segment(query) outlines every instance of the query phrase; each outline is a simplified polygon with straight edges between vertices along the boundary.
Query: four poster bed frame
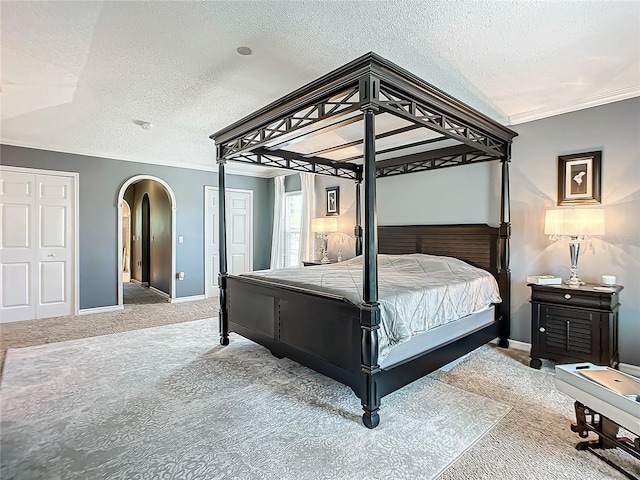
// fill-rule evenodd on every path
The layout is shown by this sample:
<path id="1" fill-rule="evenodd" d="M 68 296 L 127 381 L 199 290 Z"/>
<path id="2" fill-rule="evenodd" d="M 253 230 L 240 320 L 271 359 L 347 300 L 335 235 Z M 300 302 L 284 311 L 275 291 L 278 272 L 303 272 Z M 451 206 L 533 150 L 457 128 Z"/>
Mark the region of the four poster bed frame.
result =
<path id="1" fill-rule="evenodd" d="M 378 55 L 370 52 L 210 136 L 216 144 L 219 171 L 220 291 L 220 344 L 228 345 L 230 331 L 235 332 L 268 348 L 277 358 L 287 357 L 349 386 L 361 400 L 364 412 L 362 418 L 368 429 L 378 426 L 381 398 L 499 336 L 499 346 L 507 347 L 509 334 L 510 286 L 509 254 L 510 220 L 508 169 L 511 143 L 515 133 Z M 228 160 L 351 179 L 356 186 L 356 255 L 363 255 L 363 303 L 356 306 L 339 296 L 254 278 L 230 275 L 227 270 L 225 195 L 225 165 Z M 498 281 L 502 302 L 495 308 L 495 320 L 491 324 L 385 369 L 378 364 L 378 333 L 379 321 L 377 253 L 401 254 L 418 252 L 457 257 L 492 273 Z M 464 225 L 378 226 L 376 210 L 376 178 L 493 160 L 502 162 L 500 226 L 496 228 L 482 224 Z M 364 223 L 361 218 L 361 182 L 364 186 Z"/>

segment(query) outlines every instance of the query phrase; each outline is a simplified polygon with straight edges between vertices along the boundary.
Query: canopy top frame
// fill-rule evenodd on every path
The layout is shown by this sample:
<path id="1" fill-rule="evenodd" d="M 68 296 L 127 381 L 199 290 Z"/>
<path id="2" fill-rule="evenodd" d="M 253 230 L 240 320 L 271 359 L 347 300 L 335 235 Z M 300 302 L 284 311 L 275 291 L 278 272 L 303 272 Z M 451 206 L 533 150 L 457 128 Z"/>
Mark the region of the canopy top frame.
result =
<path id="1" fill-rule="evenodd" d="M 510 144 L 516 133 L 375 53 L 370 52 L 298 89 L 210 136 L 216 143 L 218 161 L 234 161 L 351 179 L 362 181 L 362 154 L 340 156 L 340 152 L 346 152 L 362 146 L 364 134 L 359 138 L 344 140 L 338 135 L 323 147 L 305 151 L 295 150 L 304 142 L 339 132 L 362 121 L 365 109 L 396 119 L 399 126 L 375 133 L 376 144 L 383 139 L 392 141 L 414 131 L 413 141 L 396 143 L 390 147 L 377 147 L 376 178 L 492 160 L 510 161 Z M 425 132 L 424 138 L 415 139 L 415 133 Z"/>

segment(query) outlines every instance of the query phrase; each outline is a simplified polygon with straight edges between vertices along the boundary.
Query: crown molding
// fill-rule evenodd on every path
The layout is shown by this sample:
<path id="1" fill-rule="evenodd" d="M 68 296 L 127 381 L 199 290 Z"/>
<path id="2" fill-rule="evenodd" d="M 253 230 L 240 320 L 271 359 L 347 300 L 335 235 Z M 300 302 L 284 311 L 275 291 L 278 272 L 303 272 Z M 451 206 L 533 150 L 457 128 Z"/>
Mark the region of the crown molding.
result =
<path id="1" fill-rule="evenodd" d="M 111 160 L 115 160 L 148 165 L 163 166 L 169 167 L 203 171 L 214 173 L 219 172 L 216 164 L 209 167 L 198 164 L 168 162 L 159 163 L 148 161 L 141 159 L 134 159 L 119 157 L 103 152 L 91 152 L 80 149 L 70 149 L 44 145 L 40 144 L 31 144 L 5 139 L 0 139 L 0 144 L 10 146 L 40 150 L 99 158 Z M 240 164 L 227 165 L 226 174 L 247 176 L 261 178 L 272 178 L 279 175 L 279 171 L 260 171 L 260 169 Z"/>
<path id="2" fill-rule="evenodd" d="M 509 116 L 509 125 L 515 125 L 545 118 L 566 113 L 577 111 L 640 96 L 640 84 L 634 86 L 570 102 L 565 104 L 542 108 Z"/>
<path id="3" fill-rule="evenodd" d="M 585 109 L 599 106 L 640 96 L 640 85 L 622 89 L 551 107 L 546 107 L 508 116 L 508 125 L 511 126 Z M 193 164 L 170 162 L 156 163 L 139 159 L 130 159 L 117 157 L 105 152 L 91 152 L 78 149 L 69 149 L 46 145 L 30 144 L 0 138 L 0 144 L 12 146 L 94 157 L 146 164 L 205 171 L 218 173 L 217 164 L 209 167 L 198 164 Z M 232 163 L 227 165 L 226 172 L 231 174 L 262 178 L 271 178 L 281 175 L 279 171 L 272 169 L 264 171 L 248 166 Z"/>

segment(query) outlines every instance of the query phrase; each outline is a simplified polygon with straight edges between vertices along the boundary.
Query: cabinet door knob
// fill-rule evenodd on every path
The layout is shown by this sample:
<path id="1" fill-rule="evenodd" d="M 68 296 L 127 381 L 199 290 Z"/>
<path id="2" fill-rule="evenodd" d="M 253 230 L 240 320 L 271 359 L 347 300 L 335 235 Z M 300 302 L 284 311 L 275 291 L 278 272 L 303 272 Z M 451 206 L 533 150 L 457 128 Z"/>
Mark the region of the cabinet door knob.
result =
<path id="1" fill-rule="evenodd" d="M 546 331 L 544 327 L 540 327 L 539 330 L 540 332 L 544 333 Z"/>
<path id="2" fill-rule="evenodd" d="M 564 298 L 568 300 L 571 299 L 571 295 L 570 294 L 566 294 L 565 293 Z"/>

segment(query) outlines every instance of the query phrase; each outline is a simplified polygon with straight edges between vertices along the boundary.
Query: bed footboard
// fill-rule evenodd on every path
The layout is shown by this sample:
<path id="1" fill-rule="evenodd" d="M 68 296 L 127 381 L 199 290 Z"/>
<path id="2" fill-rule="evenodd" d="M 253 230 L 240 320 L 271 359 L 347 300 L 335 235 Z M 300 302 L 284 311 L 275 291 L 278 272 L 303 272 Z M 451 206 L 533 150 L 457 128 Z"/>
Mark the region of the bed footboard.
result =
<path id="1" fill-rule="evenodd" d="M 493 323 L 470 334 L 442 345 L 406 362 L 387 369 L 381 369 L 377 364 L 377 343 L 366 340 L 378 337 L 369 333 L 379 324 L 379 311 L 364 305 L 356 306 L 337 296 L 246 277 L 228 275 L 226 279 L 225 312 L 228 332 L 235 332 L 269 349 L 273 355 L 279 358 L 286 357 L 325 375 L 350 387 L 361 400 L 364 412 L 363 423 L 369 428 L 375 428 L 379 422 L 378 411 L 383 397 L 416 380 L 499 336 L 505 320 L 501 317 Z"/>
<path id="2" fill-rule="evenodd" d="M 278 358 L 287 357 L 349 386 L 360 396 L 360 309 L 338 297 L 293 287 L 290 288 L 244 277 L 228 276 L 226 302 L 229 329 L 266 347 Z"/>

